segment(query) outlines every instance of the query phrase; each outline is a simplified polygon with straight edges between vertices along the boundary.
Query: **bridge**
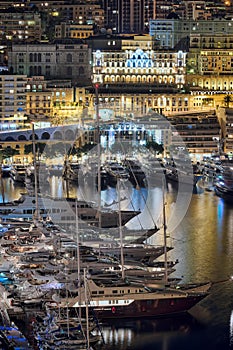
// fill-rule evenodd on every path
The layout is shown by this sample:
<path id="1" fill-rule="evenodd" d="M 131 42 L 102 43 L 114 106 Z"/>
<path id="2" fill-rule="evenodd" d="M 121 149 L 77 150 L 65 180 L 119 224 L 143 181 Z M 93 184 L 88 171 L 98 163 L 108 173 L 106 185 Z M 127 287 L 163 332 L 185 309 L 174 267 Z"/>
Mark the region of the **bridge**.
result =
<path id="1" fill-rule="evenodd" d="M 45 142 L 49 140 L 52 141 L 73 141 L 77 139 L 84 132 L 84 128 L 80 127 L 81 126 L 76 124 L 68 125 L 56 126 L 40 128 L 35 127 L 35 140 L 42 141 L 40 142 Z M 0 132 L 0 142 L 13 142 L 13 143 L 18 141 L 27 143 L 27 141 L 32 141 L 33 137 L 33 133 L 32 129 L 20 129 L 18 130 L 9 130 Z"/>

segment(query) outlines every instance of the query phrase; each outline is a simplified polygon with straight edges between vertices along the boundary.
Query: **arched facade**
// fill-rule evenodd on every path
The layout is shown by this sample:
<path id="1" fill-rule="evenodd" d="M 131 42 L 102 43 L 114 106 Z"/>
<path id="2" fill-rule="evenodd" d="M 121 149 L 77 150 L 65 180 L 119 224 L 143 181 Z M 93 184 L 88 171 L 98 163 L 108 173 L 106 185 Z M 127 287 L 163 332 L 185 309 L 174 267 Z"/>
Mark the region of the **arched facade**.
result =
<path id="1" fill-rule="evenodd" d="M 145 47 L 141 48 L 136 47 L 129 49 L 127 46 L 119 51 L 115 51 L 99 50 L 93 51 L 93 81 L 103 84 L 115 84 L 123 82 L 127 82 L 129 84 L 139 84 L 143 83 L 148 85 L 153 84 L 169 85 L 173 88 L 181 88 L 185 85 L 186 63 L 186 53 L 182 51 L 160 52 L 154 51 L 148 40 L 148 45 L 144 44 Z"/>

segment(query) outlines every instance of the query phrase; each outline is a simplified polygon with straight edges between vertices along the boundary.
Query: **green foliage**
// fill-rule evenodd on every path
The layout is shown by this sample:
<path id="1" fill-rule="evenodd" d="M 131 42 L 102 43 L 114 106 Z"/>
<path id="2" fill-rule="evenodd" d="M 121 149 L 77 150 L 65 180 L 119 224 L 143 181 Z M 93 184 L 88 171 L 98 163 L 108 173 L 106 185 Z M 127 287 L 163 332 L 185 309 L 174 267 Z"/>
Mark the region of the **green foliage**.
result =
<path id="1" fill-rule="evenodd" d="M 164 148 L 162 144 L 158 144 L 157 142 L 153 141 L 147 141 L 146 146 L 146 148 L 155 152 L 158 154 L 161 154 L 164 150 Z"/>
<path id="2" fill-rule="evenodd" d="M 230 103 L 232 103 L 233 102 L 233 98 L 232 95 L 227 94 L 227 95 L 224 96 L 224 102 L 226 107 L 229 108 Z"/>
<path id="3" fill-rule="evenodd" d="M 9 146 L 1 150 L 0 151 L 0 159 L 1 163 L 4 159 L 10 158 L 16 155 L 19 155 L 20 154 L 19 150 L 17 150 Z"/>
<path id="4" fill-rule="evenodd" d="M 35 145 L 35 149 L 36 153 L 41 155 L 43 153 L 46 146 L 46 144 L 44 143 L 36 143 Z M 25 145 L 24 146 L 24 153 L 27 154 L 33 153 L 33 145 L 31 144 L 27 144 Z"/>

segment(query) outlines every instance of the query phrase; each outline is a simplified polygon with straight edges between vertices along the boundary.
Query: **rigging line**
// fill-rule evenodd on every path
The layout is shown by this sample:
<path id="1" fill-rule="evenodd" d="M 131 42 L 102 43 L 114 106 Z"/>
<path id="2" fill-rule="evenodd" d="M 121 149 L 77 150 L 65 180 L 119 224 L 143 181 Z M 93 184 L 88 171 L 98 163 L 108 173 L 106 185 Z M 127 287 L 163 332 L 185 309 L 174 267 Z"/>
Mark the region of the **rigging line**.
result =
<path id="1" fill-rule="evenodd" d="M 132 200 L 132 196 L 131 196 L 127 187 L 126 184 L 123 183 L 123 186 L 127 196 L 128 193 L 129 197 L 129 200 L 132 207 L 135 212 L 136 212 L 136 208 Z M 143 226 L 141 221 L 139 217 L 137 217 L 137 219 L 141 228 L 142 230 L 143 228 Z"/>
<path id="2" fill-rule="evenodd" d="M 142 196 L 142 198 L 144 201 L 146 207 L 152 220 L 155 227 L 156 227 L 156 223 L 155 222 L 152 214 L 147 204 L 146 198 L 145 197 L 142 192 L 141 187 L 141 185 L 140 187 L 137 179 L 134 173 L 131 165 L 129 161 L 128 163 L 129 167 L 133 175 L 134 180 L 136 184 L 136 188 L 138 187 L 139 190 Z M 123 152 L 125 151 L 123 145 L 123 144 L 121 141 L 120 144 Z M 139 218 L 138 218 L 140 226 L 143 227 L 141 223 Z M 126 156 L 126 153 L 123 154 Z M 135 210 L 134 206 L 133 209 Z"/>
<path id="3" fill-rule="evenodd" d="M 104 345 L 105 343 L 105 341 L 102 328 L 99 322 L 99 320 L 97 314 L 97 313 L 94 308 L 91 308 L 92 313 L 94 321 L 96 322 L 97 329 L 99 330 L 103 343 Z M 88 283 L 86 283 L 87 295 L 89 295 L 89 299 L 87 300 L 88 304 L 91 300 L 91 291 Z M 88 280 L 88 278 L 85 279 Z"/>

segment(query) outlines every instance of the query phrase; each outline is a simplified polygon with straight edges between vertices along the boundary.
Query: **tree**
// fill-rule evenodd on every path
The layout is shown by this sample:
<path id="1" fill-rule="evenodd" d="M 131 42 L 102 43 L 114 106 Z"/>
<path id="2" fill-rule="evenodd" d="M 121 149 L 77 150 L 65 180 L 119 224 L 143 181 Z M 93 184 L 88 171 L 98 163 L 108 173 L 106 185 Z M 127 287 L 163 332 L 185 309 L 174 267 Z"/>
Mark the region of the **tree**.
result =
<path id="1" fill-rule="evenodd" d="M 224 96 L 224 102 L 226 107 L 229 108 L 230 103 L 232 103 L 233 101 L 232 95 L 228 94 Z"/>
<path id="2" fill-rule="evenodd" d="M 164 150 L 164 148 L 162 144 L 158 144 L 157 142 L 153 141 L 147 141 L 146 146 L 146 148 L 155 152 L 158 154 L 161 154 Z"/>
<path id="3" fill-rule="evenodd" d="M 5 148 L 0 150 L 0 162 L 2 165 L 3 160 L 6 159 L 13 157 L 14 155 L 18 155 L 20 154 L 19 150 L 17 150 L 11 147 L 12 146 L 8 146 Z"/>
<path id="4" fill-rule="evenodd" d="M 35 145 L 35 149 L 36 153 L 38 156 L 39 159 L 40 157 L 40 156 L 43 152 L 46 146 L 46 143 L 36 143 Z M 27 144 L 25 145 L 24 146 L 24 153 L 27 154 L 33 153 L 33 145 L 31 144 Z"/>

